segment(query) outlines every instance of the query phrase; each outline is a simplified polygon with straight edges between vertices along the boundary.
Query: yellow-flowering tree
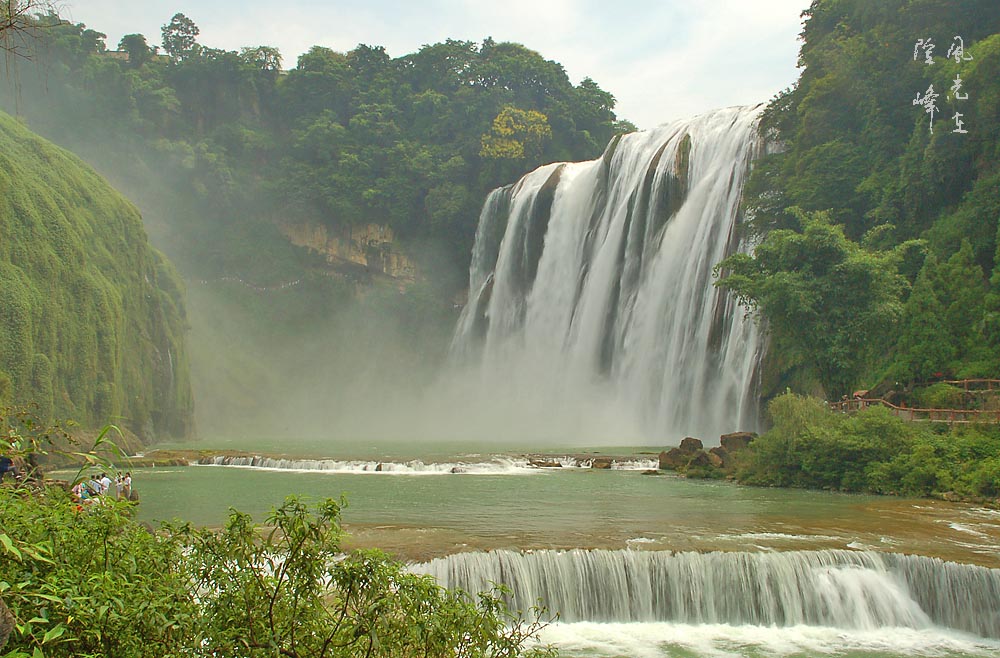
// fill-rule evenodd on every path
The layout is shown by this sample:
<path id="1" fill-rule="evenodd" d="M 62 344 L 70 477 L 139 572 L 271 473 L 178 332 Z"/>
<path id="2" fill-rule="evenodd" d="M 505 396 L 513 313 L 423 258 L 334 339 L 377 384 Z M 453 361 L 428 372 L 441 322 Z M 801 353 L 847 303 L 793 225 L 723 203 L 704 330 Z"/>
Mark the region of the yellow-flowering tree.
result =
<path id="1" fill-rule="evenodd" d="M 508 104 L 494 119 L 490 131 L 482 136 L 480 156 L 489 159 L 513 159 L 536 158 L 541 154 L 544 144 L 552 138 L 552 131 L 545 114 L 532 110 L 523 110 Z"/>

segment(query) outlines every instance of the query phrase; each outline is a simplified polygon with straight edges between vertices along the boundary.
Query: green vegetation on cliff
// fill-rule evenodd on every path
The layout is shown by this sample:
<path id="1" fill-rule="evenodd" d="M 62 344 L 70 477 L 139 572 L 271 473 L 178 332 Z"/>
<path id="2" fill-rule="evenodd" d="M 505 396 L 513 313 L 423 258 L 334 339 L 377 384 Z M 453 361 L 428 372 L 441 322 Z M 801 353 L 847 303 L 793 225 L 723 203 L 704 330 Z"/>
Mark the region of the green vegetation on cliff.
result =
<path id="1" fill-rule="evenodd" d="M 798 83 L 771 102 L 763 121 L 764 134 L 777 151 L 757 161 L 743 198 L 752 229 L 762 237 L 754 257 L 736 256 L 722 264 L 722 285 L 734 290 L 766 319 L 773 341 L 764 385 L 769 396 L 787 387 L 835 398 L 856 388 L 896 388 L 943 375 L 955 377 L 996 376 L 1000 369 L 1000 277 L 997 233 L 1000 228 L 1000 5 L 990 0 L 815 0 L 806 12 L 800 60 L 803 69 Z M 918 101 L 932 87 L 937 95 L 934 119 Z M 936 45 L 927 64 L 927 39 Z"/>
<path id="2" fill-rule="evenodd" d="M 182 284 L 168 261 L 149 246 L 138 211 L 81 160 L 26 130 L 11 117 L 0 113 L 0 403 L 38 402 L 43 416 L 73 420 L 92 428 L 112 420 L 147 438 L 156 435 L 184 436 L 191 430 L 192 402 L 184 342 L 185 320 Z"/>

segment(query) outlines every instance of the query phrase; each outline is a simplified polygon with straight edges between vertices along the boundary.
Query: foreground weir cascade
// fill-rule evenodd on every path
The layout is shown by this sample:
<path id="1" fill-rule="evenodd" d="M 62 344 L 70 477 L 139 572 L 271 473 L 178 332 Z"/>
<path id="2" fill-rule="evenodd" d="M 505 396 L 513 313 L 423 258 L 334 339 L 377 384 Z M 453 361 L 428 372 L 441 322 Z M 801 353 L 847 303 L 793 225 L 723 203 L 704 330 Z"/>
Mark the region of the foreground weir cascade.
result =
<path id="1" fill-rule="evenodd" d="M 501 550 L 485 553 L 463 553 L 412 566 L 413 571 L 433 575 L 442 585 L 470 592 L 488 591 L 494 582 L 509 587 L 508 604 L 512 610 L 528 611 L 541 601 L 563 621 L 632 622 L 666 621 L 693 624 L 722 624 L 788 627 L 802 625 L 862 630 L 896 627 L 920 629 L 937 626 L 1000 639 L 1000 570 L 947 562 L 934 558 L 865 551 L 834 550 L 767 553 L 728 552 L 696 553 L 591 550 L 520 552 Z"/>
<path id="2" fill-rule="evenodd" d="M 617 408 L 648 436 L 668 437 L 697 436 L 711 439 L 731 430 L 755 428 L 757 407 L 754 383 L 763 344 L 757 328 L 730 296 L 713 286 L 713 266 L 732 253 L 749 247 L 739 236 L 739 204 L 743 182 L 759 145 L 757 125 L 762 107 L 729 108 L 614 139 L 599 160 L 582 163 L 558 163 L 540 167 L 513 185 L 493 191 L 480 216 L 470 271 L 469 296 L 451 347 L 456 357 L 479 364 L 485 387 L 515 386 L 554 408 L 597 400 L 604 406 Z"/>

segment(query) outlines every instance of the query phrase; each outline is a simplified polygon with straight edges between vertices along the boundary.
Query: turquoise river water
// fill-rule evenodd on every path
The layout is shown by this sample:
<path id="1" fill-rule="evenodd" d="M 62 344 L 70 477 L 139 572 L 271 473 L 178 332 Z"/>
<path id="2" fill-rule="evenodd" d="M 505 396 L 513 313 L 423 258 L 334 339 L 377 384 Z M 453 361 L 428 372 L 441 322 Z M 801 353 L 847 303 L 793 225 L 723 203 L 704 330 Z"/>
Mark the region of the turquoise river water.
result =
<path id="1" fill-rule="evenodd" d="M 688 480 L 669 474 L 651 474 L 652 454 L 634 454 L 608 470 L 590 469 L 586 460 L 555 455 L 562 467 L 535 468 L 522 457 L 439 450 L 423 457 L 353 454 L 349 457 L 219 460 L 217 465 L 135 469 L 134 482 L 141 495 L 140 517 L 149 522 L 179 518 L 203 525 L 222 525 L 231 506 L 261 519 L 289 493 L 317 498 L 346 496 L 347 547 L 379 546 L 412 564 L 412 570 L 434 574 L 443 584 L 471 589 L 499 579 L 512 587 L 512 606 L 541 596 L 561 618 L 543 631 L 541 641 L 558 646 L 563 656 L 588 657 L 869 656 L 1000 656 L 1000 513 L 977 505 L 792 490 L 748 488 L 725 482 Z"/>

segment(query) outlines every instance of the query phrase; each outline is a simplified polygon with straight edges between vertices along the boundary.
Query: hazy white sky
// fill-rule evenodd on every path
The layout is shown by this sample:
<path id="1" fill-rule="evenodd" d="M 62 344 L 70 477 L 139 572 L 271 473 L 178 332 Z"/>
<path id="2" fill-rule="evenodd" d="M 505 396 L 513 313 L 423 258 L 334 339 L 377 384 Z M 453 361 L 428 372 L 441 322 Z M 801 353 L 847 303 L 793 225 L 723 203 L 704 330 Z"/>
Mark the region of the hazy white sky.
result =
<path id="1" fill-rule="evenodd" d="M 201 45 L 232 50 L 243 46 L 266 45 L 279 47 L 287 68 L 293 67 L 298 56 L 316 44 L 346 52 L 360 43 L 384 46 L 394 58 L 448 38 L 480 41 L 489 35 L 498 41 L 517 41 L 562 64 L 575 84 L 588 75 L 617 98 L 616 114 L 646 128 L 677 118 L 717 107 L 765 101 L 795 80 L 801 12 L 810 0 L 650 0 L 615 2 L 604 0 L 432 0 L 422 1 L 361 0 L 61 0 L 64 16 L 108 35 L 107 46 L 114 49 L 123 34 L 143 33 L 150 44 L 160 44 L 160 27 L 179 11 L 199 25 Z"/>

